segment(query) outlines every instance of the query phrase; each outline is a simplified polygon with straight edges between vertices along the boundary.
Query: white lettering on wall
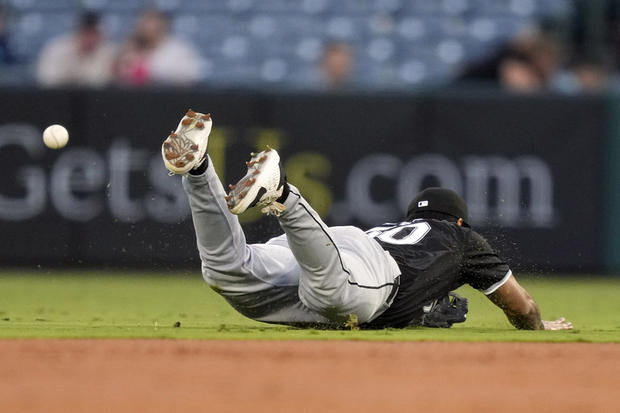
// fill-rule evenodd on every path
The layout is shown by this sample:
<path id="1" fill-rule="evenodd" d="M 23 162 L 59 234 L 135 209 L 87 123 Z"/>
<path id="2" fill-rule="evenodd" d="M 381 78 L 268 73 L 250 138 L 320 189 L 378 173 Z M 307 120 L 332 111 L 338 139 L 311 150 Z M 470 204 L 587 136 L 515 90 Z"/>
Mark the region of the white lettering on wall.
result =
<path id="1" fill-rule="evenodd" d="M 57 155 L 48 173 L 44 168 L 36 165 L 36 161 L 42 160 L 47 150 L 43 145 L 40 130 L 29 124 L 7 124 L 0 126 L 0 151 L 9 146 L 18 146 L 24 153 L 20 168 L 12 167 L 3 172 L 9 177 L 5 182 L 12 186 L 10 191 L 0 192 L 0 220 L 11 221 L 22 221 L 35 218 L 43 212 L 47 205 L 48 196 L 55 211 L 63 218 L 71 221 L 86 222 L 96 218 L 108 208 L 112 218 L 121 222 L 133 223 L 150 218 L 163 223 L 181 222 L 190 216 L 190 208 L 179 177 L 169 177 L 159 154 L 150 157 L 147 150 L 132 148 L 126 139 L 112 140 L 107 159 L 96 150 L 83 147 L 68 147 L 53 153 Z M 136 194 L 136 189 L 145 192 Z"/>
<path id="2" fill-rule="evenodd" d="M 102 193 L 105 182 L 105 163 L 103 159 L 96 151 L 85 148 L 73 148 L 62 152 L 52 167 L 50 179 L 50 197 L 57 212 L 64 218 L 76 221 L 85 222 L 93 219 L 100 214 L 104 206 Z"/>
<path id="3" fill-rule="evenodd" d="M 5 179 L 13 179 L 16 184 L 24 190 L 25 194 L 21 196 L 9 196 L 0 193 L 0 219 L 11 221 L 21 221 L 33 218 L 42 212 L 46 206 L 46 190 L 45 173 L 41 167 L 33 166 L 30 162 L 41 158 L 45 150 L 41 137 L 41 131 L 29 124 L 7 124 L 0 126 L 0 151 L 7 146 L 13 145 L 23 148 L 25 153 L 23 165 L 15 170 L 2 172 Z"/>
<path id="4" fill-rule="evenodd" d="M 550 227 L 554 225 L 553 190 L 553 179 L 550 168 L 546 162 L 534 156 L 522 156 L 512 160 L 497 156 L 475 156 L 465 157 L 460 164 L 442 155 L 434 154 L 420 155 L 404 163 L 397 156 L 385 154 L 371 154 L 355 163 L 347 179 L 347 203 L 352 215 L 333 216 L 335 220 L 353 217 L 367 225 L 374 225 L 378 222 L 394 221 L 402 218 L 408 204 L 415 194 L 423 188 L 424 180 L 430 178 L 440 186 L 452 189 L 464 196 L 468 203 L 470 220 L 474 224 L 488 224 L 512 227 L 523 225 L 533 227 Z M 394 182 L 395 198 L 378 201 L 373 198 L 371 192 L 372 180 L 378 175 Z M 343 205 L 339 205 L 339 209 L 343 210 Z"/>
<path id="5" fill-rule="evenodd" d="M 56 212 L 67 220 L 85 222 L 94 219 L 108 209 L 113 219 L 129 223 L 150 219 L 164 223 L 181 222 L 189 217 L 190 209 L 179 177 L 168 177 L 159 154 L 152 155 L 145 149 L 132 147 L 127 139 L 112 140 L 107 158 L 92 148 L 69 147 L 55 153 L 57 157 L 48 172 L 37 164 L 46 153 L 41 140 L 41 131 L 29 124 L 7 124 L 0 127 L 0 152 L 10 146 L 17 146 L 24 156 L 3 174 L 8 175 L 7 186 L 0 187 L 0 220 L 21 221 L 35 218 L 46 209 L 48 195 Z M 423 154 L 404 161 L 392 154 L 373 153 L 353 163 L 346 180 L 346 199 L 333 206 L 331 218 L 334 224 L 346 224 L 353 218 L 369 226 L 379 223 L 402 219 L 406 207 L 415 194 L 430 182 L 454 190 L 463 195 L 469 205 L 470 221 L 474 224 L 533 227 L 550 227 L 556 224 L 554 218 L 557 214 L 553 207 L 554 182 L 550 167 L 544 160 L 530 155 L 509 159 L 499 156 L 466 156 L 458 161 L 439 154 Z M 375 190 L 378 183 L 390 186 L 380 200 Z"/>

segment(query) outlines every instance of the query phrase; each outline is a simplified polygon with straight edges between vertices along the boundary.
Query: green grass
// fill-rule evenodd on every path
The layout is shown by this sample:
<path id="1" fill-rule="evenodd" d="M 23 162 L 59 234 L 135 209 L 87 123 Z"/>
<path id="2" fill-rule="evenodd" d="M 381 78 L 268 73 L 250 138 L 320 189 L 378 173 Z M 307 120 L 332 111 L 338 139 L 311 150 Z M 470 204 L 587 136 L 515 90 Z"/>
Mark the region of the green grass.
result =
<path id="1" fill-rule="evenodd" d="M 517 331 L 510 326 L 502 313 L 481 294 L 466 286 L 457 291 L 470 299 L 470 310 L 468 322 L 446 329 L 413 328 L 404 330 L 360 331 L 323 331 L 298 329 L 256 322 L 239 315 L 205 284 L 199 274 L 158 274 L 87 272 L 80 273 L 56 270 L 47 272 L 6 271 L 0 273 L 0 338 L 164 338 L 187 339 L 305 339 L 481 341 L 549 341 L 620 342 L 620 279 L 529 278 L 521 281 L 539 304 L 544 318 L 551 319 L 564 316 L 575 324 L 575 330 L 569 332 Z M 173 327 L 178 320 L 180 327 Z"/>

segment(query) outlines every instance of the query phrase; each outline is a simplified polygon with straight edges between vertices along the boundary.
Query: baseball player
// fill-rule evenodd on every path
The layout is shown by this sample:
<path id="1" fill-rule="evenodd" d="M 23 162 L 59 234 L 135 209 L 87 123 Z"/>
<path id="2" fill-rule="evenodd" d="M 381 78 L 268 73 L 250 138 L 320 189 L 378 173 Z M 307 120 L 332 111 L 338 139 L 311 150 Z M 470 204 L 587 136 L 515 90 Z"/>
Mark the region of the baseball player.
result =
<path id="1" fill-rule="evenodd" d="M 174 131 L 162 143 L 163 162 L 171 173 L 183 175 L 183 186 L 189 199 L 205 281 L 243 315 L 262 322 L 339 328 L 352 323 L 363 328 L 405 327 L 417 324 L 427 309 L 443 299 L 444 310 L 458 309 L 453 300 L 446 299 L 451 291 L 466 283 L 479 290 L 504 311 L 512 325 L 520 329 L 572 329 L 572 324 L 563 318 L 553 321 L 542 321 L 536 303 L 515 279 L 506 263 L 499 258 L 484 238 L 471 229 L 467 221 L 467 205 L 455 192 L 439 188 L 426 189 L 413 199 L 402 222 L 381 225 L 365 232 L 353 226 L 328 227 L 293 185 L 287 182 L 276 150 L 270 148 L 253 155 L 247 163 L 247 174 L 235 185 L 230 185 L 228 195 L 221 184 L 208 155 L 208 139 L 212 124 L 211 116 L 189 110 Z M 262 244 L 248 245 L 237 217 L 251 207 L 260 208 L 263 213 L 276 217 L 284 233 Z"/>

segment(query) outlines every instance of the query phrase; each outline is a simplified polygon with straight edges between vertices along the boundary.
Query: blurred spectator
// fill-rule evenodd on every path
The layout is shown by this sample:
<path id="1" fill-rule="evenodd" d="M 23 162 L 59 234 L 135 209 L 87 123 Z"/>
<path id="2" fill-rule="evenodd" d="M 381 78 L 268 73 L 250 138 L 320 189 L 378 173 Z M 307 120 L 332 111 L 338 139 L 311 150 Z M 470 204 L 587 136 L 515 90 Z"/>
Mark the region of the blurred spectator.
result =
<path id="1" fill-rule="evenodd" d="M 594 61 L 583 60 L 585 61 L 578 62 L 573 68 L 573 72 L 578 85 L 581 92 L 586 92 L 590 93 L 595 92 L 600 92 L 604 90 L 608 83 L 608 76 L 607 72 L 603 66 Z"/>
<path id="2" fill-rule="evenodd" d="M 8 33 L 6 29 L 6 19 L 4 10 L 0 6 L 0 64 L 8 64 L 15 63 L 16 60 L 14 54 L 13 54 L 9 44 Z"/>
<path id="3" fill-rule="evenodd" d="M 507 47 L 497 52 L 493 55 L 482 61 L 476 63 L 465 69 L 457 80 L 457 83 L 474 86 L 488 85 L 511 91 L 522 92 L 531 92 L 539 90 L 544 87 L 544 79 L 542 75 L 533 63 L 529 56 L 519 51 L 512 49 L 512 47 Z"/>
<path id="4" fill-rule="evenodd" d="M 542 90 L 550 86 L 559 72 L 561 60 L 561 51 L 557 43 L 552 38 L 536 32 L 519 36 L 485 60 L 477 62 L 465 69 L 457 80 L 460 83 L 476 83 L 485 82 L 510 91 L 521 92 L 533 92 Z"/>
<path id="5" fill-rule="evenodd" d="M 563 55 L 560 43 L 556 40 L 554 36 L 537 31 L 522 34 L 513 40 L 512 48 L 518 52 L 523 53 L 542 77 L 544 85 L 548 85 L 559 72 L 563 59 Z"/>
<path id="6" fill-rule="evenodd" d="M 539 91 L 545 87 L 545 77 L 541 71 L 527 54 L 516 51 L 511 51 L 505 54 L 499 63 L 498 72 L 498 77 L 499 85 L 504 89 L 511 91 L 524 93 L 529 92 L 534 92 Z"/>
<path id="7" fill-rule="evenodd" d="M 340 42 L 330 43 L 324 48 L 320 63 L 321 73 L 321 79 L 324 86 L 328 89 L 339 89 L 347 87 L 351 81 L 354 67 L 354 56 L 352 48 L 348 44 Z"/>
<path id="8" fill-rule="evenodd" d="M 37 81 L 44 86 L 74 86 L 99 87 L 108 83 L 112 77 L 112 65 L 115 55 L 115 49 L 111 44 L 105 41 L 99 26 L 99 15 L 94 12 L 88 11 L 82 14 L 77 28 L 74 32 L 51 40 L 43 49 L 39 57 L 37 65 Z"/>
<path id="9" fill-rule="evenodd" d="M 170 35 L 169 30 L 169 20 L 163 13 L 155 9 L 149 9 L 140 16 L 135 29 L 126 42 L 121 51 L 116 66 L 116 73 L 118 80 L 121 84 L 139 86 L 149 84 L 183 85 L 195 82 L 200 79 L 200 57 L 196 49 L 189 44 Z"/>
<path id="10" fill-rule="evenodd" d="M 553 87 L 558 91 L 566 93 L 598 93 L 603 91 L 614 83 L 612 80 L 613 77 L 606 65 L 601 63 L 598 59 L 584 58 L 577 58 L 570 66 L 557 77 Z"/>

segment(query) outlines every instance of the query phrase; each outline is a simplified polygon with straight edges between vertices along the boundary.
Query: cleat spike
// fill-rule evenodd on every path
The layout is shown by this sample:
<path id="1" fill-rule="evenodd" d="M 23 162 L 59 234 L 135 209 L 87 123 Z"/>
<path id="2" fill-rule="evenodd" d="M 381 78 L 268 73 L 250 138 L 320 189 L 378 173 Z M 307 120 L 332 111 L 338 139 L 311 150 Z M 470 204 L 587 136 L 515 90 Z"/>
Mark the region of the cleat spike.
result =
<path id="1" fill-rule="evenodd" d="M 207 120 L 207 121 L 211 119 L 211 114 L 209 113 L 205 114 L 201 117 L 201 119 L 206 120 Z"/>
<path id="2" fill-rule="evenodd" d="M 163 140 L 161 147 L 161 152 L 166 168 L 174 174 L 183 175 L 196 168 L 206 157 L 207 148 L 210 129 L 205 127 L 212 124 L 206 125 L 202 113 L 189 109 L 182 116 L 179 125 L 176 130 L 170 131 L 169 135 Z"/>
<path id="3" fill-rule="evenodd" d="M 226 201 L 230 201 L 231 199 L 230 195 L 227 195 L 224 197 Z"/>
<path id="4" fill-rule="evenodd" d="M 250 156 L 251 154 L 251 157 L 255 157 L 257 154 L 255 152 L 251 152 Z"/>
<path id="5" fill-rule="evenodd" d="M 256 153 L 251 153 L 252 158 L 246 162 L 248 169 L 246 175 L 239 180 L 236 185 L 236 189 L 229 191 L 229 208 L 231 213 L 238 215 L 242 214 L 248 209 L 256 206 L 261 207 L 260 211 L 266 214 L 279 215 L 283 210 L 283 206 L 276 201 L 282 196 L 285 179 L 283 175 L 279 156 L 276 150 L 267 145 L 267 149 Z"/>
<path id="6" fill-rule="evenodd" d="M 228 187 L 229 187 L 230 190 L 231 188 L 231 190 L 236 188 L 236 185 L 231 184 L 230 183 Z"/>

